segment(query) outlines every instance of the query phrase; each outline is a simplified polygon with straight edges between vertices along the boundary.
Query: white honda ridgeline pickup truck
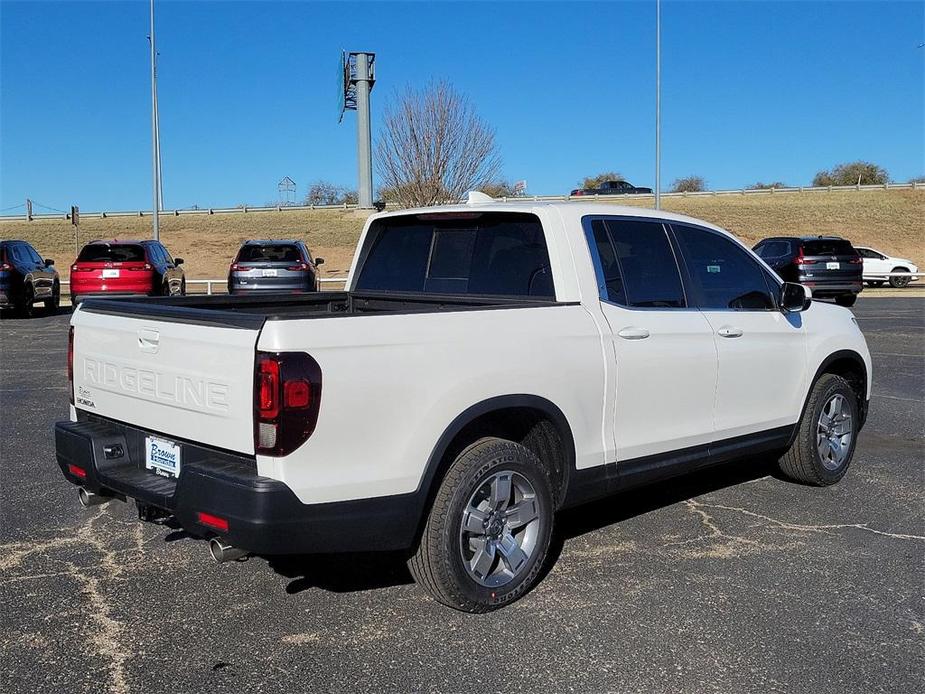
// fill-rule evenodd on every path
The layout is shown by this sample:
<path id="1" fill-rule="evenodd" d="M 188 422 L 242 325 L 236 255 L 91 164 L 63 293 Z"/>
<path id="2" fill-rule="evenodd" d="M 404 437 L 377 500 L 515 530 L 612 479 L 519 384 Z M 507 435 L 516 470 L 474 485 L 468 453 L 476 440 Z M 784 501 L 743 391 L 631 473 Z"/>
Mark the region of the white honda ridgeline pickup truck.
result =
<path id="1" fill-rule="evenodd" d="M 763 454 L 778 456 L 783 473 L 800 482 L 828 486 L 846 474 L 868 408 L 872 366 L 864 338 L 849 309 L 813 301 L 801 285 L 785 283 L 729 233 L 705 222 L 660 211 L 586 203 L 501 203 L 473 192 L 465 204 L 373 215 L 362 233 L 345 291 L 289 296 L 86 299 L 73 314 L 70 339 L 71 421 L 56 424 L 57 461 L 85 505 L 132 497 L 143 520 L 171 516 L 193 535 L 206 538 L 218 562 L 245 555 L 407 549 L 411 573 L 435 599 L 453 608 L 480 613 L 511 603 L 531 588 L 540 577 L 558 509 L 721 462 Z"/>

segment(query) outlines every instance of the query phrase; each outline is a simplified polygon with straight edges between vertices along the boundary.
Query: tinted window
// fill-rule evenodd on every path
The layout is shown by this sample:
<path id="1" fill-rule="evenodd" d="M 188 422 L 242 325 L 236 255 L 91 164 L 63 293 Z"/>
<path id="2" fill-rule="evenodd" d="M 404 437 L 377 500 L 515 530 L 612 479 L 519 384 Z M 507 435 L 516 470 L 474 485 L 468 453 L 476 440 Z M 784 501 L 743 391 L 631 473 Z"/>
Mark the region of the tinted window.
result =
<path id="1" fill-rule="evenodd" d="M 173 262 L 172 258 L 166 247 L 160 244 L 159 243 L 157 247 L 162 258 L 165 263 L 170 264 Z"/>
<path id="2" fill-rule="evenodd" d="M 77 262 L 142 262 L 146 260 L 143 246 L 135 244 L 89 244 L 83 248 L 77 258 Z"/>
<path id="3" fill-rule="evenodd" d="M 37 252 L 32 246 L 28 244 L 24 244 L 23 247 L 29 259 L 35 263 L 42 264 L 43 260 Z"/>
<path id="4" fill-rule="evenodd" d="M 803 242 L 804 255 L 808 256 L 829 255 L 855 255 L 856 252 L 848 241 L 839 239 L 826 239 L 822 240 L 812 240 Z"/>
<path id="5" fill-rule="evenodd" d="M 774 309 L 775 305 L 765 274 L 759 264 L 738 244 L 718 233 L 694 227 L 672 224 L 672 228 L 680 245 L 692 282 L 698 305 L 705 309 Z"/>
<path id="6" fill-rule="evenodd" d="M 765 259 L 786 256 L 790 254 L 790 242 L 782 240 L 770 240 L 759 243 L 755 248 L 756 253 L 761 257 Z"/>
<path id="7" fill-rule="evenodd" d="M 543 229 L 536 215 L 516 213 L 460 213 L 410 216 L 379 220 L 371 227 L 367 243 L 368 250 L 357 281 L 357 289 L 436 293 L 555 297 Z"/>
<path id="8" fill-rule="evenodd" d="M 11 245 L 9 248 L 9 253 L 11 258 L 14 263 L 26 263 L 27 257 L 22 244 L 17 243 Z"/>
<path id="9" fill-rule="evenodd" d="M 297 246 L 292 244 L 247 244 L 240 249 L 237 260 L 239 262 L 297 262 L 301 260 L 301 255 Z"/>
<path id="10" fill-rule="evenodd" d="M 663 225 L 659 222 L 612 219 L 591 221 L 592 235 L 600 262 L 599 268 L 606 290 L 606 299 L 625 306 L 640 308 L 676 308 L 685 306 L 684 294 L 675 258 Z"/>

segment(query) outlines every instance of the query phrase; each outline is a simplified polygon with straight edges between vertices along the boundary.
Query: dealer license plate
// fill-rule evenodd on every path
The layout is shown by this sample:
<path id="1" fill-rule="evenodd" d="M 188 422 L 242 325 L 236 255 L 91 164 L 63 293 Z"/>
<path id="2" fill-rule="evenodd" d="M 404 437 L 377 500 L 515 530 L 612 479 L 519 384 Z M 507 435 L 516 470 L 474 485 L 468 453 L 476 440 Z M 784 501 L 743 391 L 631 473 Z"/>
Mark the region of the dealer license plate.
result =
<path id="1" fill-rule="evenodd" d="M 102 277 L 105 279 L 118 278 L 120 275 L 120 270 L 116 269 L 103 269 L 102 272 Z"/>
<path id="2" fill-rule="evenodd" d="M 262 277 L 277 277 L 279 272 L 275 269 L 263 269 L 262 272 Z"/>
<path id="3" fill-rule="evenodd" d="M 145 438 L 145 467 L 159 475 L 174 479 L 179 476 L 181 467 L 181 448 L 179 444 L 159 438 L 150 436 Z"/>
<path id="4" fill-rule="evenodd" d="M 840 264 L 837 262 L 827 262 L 826 265 L 826 269 L 831 270 L 837 270 L 840 268 Z"/>

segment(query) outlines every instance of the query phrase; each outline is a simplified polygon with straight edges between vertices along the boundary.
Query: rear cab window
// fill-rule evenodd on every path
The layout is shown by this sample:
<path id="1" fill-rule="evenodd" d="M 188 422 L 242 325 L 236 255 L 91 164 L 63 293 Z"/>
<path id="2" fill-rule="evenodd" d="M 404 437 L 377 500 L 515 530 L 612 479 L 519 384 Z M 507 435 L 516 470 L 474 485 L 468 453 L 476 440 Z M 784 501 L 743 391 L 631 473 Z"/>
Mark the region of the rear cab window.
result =
<path id="1" fill-rule="evenodd" d="M 77 258 L 77 262 L 146 262 L 146 257 L 144 247 L 138 244 L 113 244 L 95 243 L 86 245 L 80 252 Z"/>
<path id="2" fill-rule="evenodd" d="M 362 291 L 418 292 L 432 294 L 505 296 L 554 298 L 555 294 L 544 231 L 538 216 L 528 213 L 500 212 L 461 212 L 457 213 L 431 213 L 383 218 L 375 221 L 369 230 L 355 288 Z"/>

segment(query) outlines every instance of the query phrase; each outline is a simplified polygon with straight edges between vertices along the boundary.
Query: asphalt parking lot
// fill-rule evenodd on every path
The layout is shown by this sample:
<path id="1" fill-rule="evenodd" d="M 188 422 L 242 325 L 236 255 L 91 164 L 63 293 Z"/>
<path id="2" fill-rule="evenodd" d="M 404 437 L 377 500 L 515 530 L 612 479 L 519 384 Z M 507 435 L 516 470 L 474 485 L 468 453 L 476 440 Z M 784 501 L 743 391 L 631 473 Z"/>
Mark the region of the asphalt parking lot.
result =
<path id="1" fill-rule="evenodd" d="M 138 523 L 133 506 L 117 502 L 85 511 L 54 463 L 53 422 L 67 417 L 65 358 L 67 314 L 0 322 L 0 604 L 0 687 L 3 691 L 170 692 L 232 691 L 381 692 L 904 692 L 919 691 L 925 676 L 925 298 L 862 298 L 854 308 L 874 357 L 874 388 L 870 416 L 851 469 L 841 484 L 823 490 L 780 480 L 766 461 L 749 460 L 568 512 L 559 519 L 558 561 L 538 588 L 517 604 L 493 614 L 470 616 L 440 607 L 414 586 L 399 556 L 314 557 L 280 560 L 258 558 L 219 567 L 209 558 L 206 545 L 167 527 Z"/>

